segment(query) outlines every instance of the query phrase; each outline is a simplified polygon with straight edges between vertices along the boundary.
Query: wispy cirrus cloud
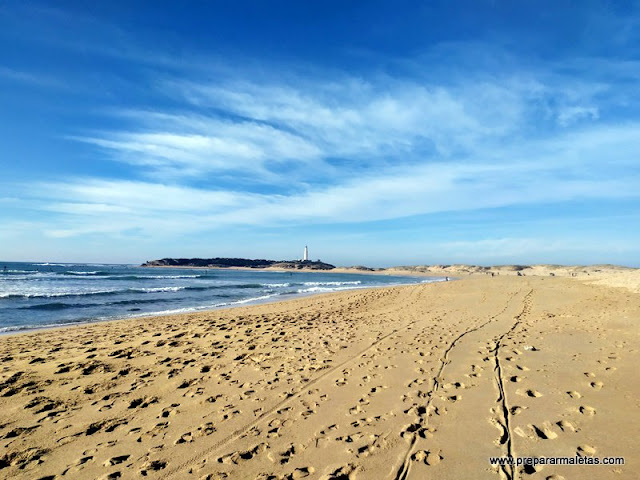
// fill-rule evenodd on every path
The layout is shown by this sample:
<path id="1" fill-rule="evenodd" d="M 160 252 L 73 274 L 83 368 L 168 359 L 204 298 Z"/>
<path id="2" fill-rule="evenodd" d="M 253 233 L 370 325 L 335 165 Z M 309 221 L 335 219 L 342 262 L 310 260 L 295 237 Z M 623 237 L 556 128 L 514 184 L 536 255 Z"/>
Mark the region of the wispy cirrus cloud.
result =
<path id="1" fill-rule="evenodd" d="M 155 125 L 157 129 L 152 131 L 110 132 L 102 136 L 76 136 L 68 138 L 98 146 L 111 152 L 118 161 L 144 168 L 167 177 L 196 176 L 213 172 L 267 173 L 267 163 L 276 164 L 287 161 L 303 162 L 320 157 L 320 151 L 316 146 L 293 134 L 254 122 L 232 122 L 214 118 L 151 113 L 143 122 Z M 146 113 L 138 112 L 137 117 L 144 117 Z"/>
<path id="2" fill-rule="evenodd" d="M 619 147 L 626 151 L 634 145 L 640 148 L 640 126 L 633 124 L 605 131 L 600 137 L 597 129 L 585 130 L 577 138 L 575 132 L 551 143 L 547 140 L 523 143 L 518 158 L 512 156 L 507 164 L 503 158 L 478 159 L 474 162 L 456 161 L 389 167 L 382 171 L 335 181 L 329 185 L 307 185 L 305 189 L 289 192 L 262 194 L 242 190 L 199 188 L 145 181 L 79 179 L 66 182 L 39 184 L 30 191 L 34 207 L 59 214 L 59 226 L 48 231 L 53 236 L 70 236 L 107 231 L 113 233 L 135 229 L 150 235 L 159 230 L 166 234 L 218 230 L 233 226 L 273 227 L 308 224 L 337 224 L 369 222 L 448 212 L 525 205 L 551 204 L 579 200 L 639 198 L 640 173 L 630 163 L 631 157 L 620 156 L 617 163 L 603 163 L 600 156 Z M 615 173 L 621 168 L 629 168 L 625 177 Z M 581 146 L 580 138 L 590 139 L 586 145 Z"/>
<path id="3" fill-rule="evenodd" d="M 172 82 L 168 95 L 179 95 L 184 103 L 180 113 L 149 111 L 123 112 L 126 117 L 138 121 L 131 131 L 112 131 L 90 136 L 76 136 L 72 138 L 94 144 L 110 151 L 116 161 L 158 169 L 180 166 L 183 175 L 199 175 L 203 173 L 220 171 L 253 172 L 257 169 L 277 174 L 282 161 L 304 163 L 313 160 L 320 171 L 326 159 L 334 159 L 345 165 L 369 165 L 381 163 L 407 163 L 424 154 L 451 152 L 457 144 L 467 143 L 498 128 L 506 128 L 505 121 L 499 126 L 482 123 L 478 117 L 468 112 L 463 99 L 457 99 L 447 90 L 406 83 L 395 85 L 388 91 L 365 83 L 327 84 L 318 82 L 304 90 L 286 86 L 241 83 L 219 87 L 211 85 Z"/>
<path id="4" fill-rule="evenodd" d="M 451 160 L 475 162 L 492 150 L 499 153 L 518 146 L 523 138 L 553 138 L 565 130 L 579 128 L 605 120 L 613 97 L 621 94 L 601 79 L 580 75 L 586 70 L 565 72 L 558 66 L 510 67 L 499 78 L 483 70 L 441 72 L 439 77 L 420 78 L 417 65 L 407 76 L 375 74 L 365 78 L 319 71 L 310 74 L 292 69 L 279 77 L 270 74 L 262 82 L 248 79 L 259 76 L 246 67 L 233 74 L 226 70 L 213 79 L 201 71 L 185 68 L 180 75 L 161 75 L 153 79 L 151 90 L 169 106 L 164 108 L 122 109 L 109 112 L 125 121 L 121 128 L 88 132 L 68 137 L 94 145 L 107 152 L 113 160 L 139 168 L 139 173 L 161 179 L 204 177 L 226 173 L 275 185 L 285 180 L 294 183 L 332 182 L 331 177 L 367 173 L 370 169 Z M 311 162 L 315 176 L 308 175 Z M 571 69 L 580 70 L 578 63 Z"/>
<path id="5" fill-rule="evenodd" d="M 123 120 L 122 127 L 68 137 L 108 152 L 114 160 L 132 167 L 144 181 L 87 178 L 38 186 L 41 208 L 60 215 L 60 227 L 48 230 L 52 235 L 70 236 L 102 231 L 115 232 L 133 229 L 150 233 L 162 225 L 163 231 L 208 231 L 231 225 L 258 226 L 369 222 L 442 212 L 572 201 L 578 199 L 637 198 L 638 175 L 633 152 L 640 150 L 640 126 L 634 122 L 618 123 L 606 121 L 610 88 L 605 84 L 551 71 L 521 71 L 498 79 L 481 72 L 437 82 L 375 75 L 365 80 L 347 76 L 336 78 L 286 76 L 280 83 L 270 78 L 261 83 L 228 76 L 216 82 L 193 78 L 163 78 L 153 83 L 157 94 L 172 101 L 169 108 L 112 110 L 109 114 Z M 236 182 L 235 188 L 217 181 L 223 175 Z"/>

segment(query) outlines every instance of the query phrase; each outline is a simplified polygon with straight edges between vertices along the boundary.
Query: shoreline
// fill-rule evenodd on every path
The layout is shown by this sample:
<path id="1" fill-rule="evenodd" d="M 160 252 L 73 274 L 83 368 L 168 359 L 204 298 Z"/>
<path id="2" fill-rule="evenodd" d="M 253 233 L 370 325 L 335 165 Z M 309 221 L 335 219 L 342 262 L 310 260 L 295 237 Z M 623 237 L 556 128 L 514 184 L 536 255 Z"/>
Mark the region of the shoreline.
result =
<path id="1" fill-rule="evenodd" d="M 499 477 L 499 472 L 488 465 L 488 456 L 505 456 L 505 434 L 519 456 L 623 456 L 627 465 L 598 468 L 598 478 L 634 479 L 634 464 L 640 461 L 634 434 L 640 426 L 639 385 L 635 371 L 640 358 L 640 296 L 621 289 L 558 277 L 468 276 L 458 281 L 341 291 L 271 303 L 160 317 L 128 319 L 0 337 L 0 435 L 2 475 L 17 479 L 57 477 L 76 479 L 144 475 L 150 478 L 251 478 L 268 477 L 324 479 L 343 474 L 352 478 L 380 480 L 408 471 L 407 479 Z M 575 467 L 546 465 L 542 475 L 570 478 L 579 472 Z M 462 439 L 474 437 L 472 445 Z"/>
<path id="2" fill-rule="evenodd" d="M 84 321 L 61 324 L 39 326 L 23 328 L 18 328 L 14 330 L 0 331 L 0 338 L 51 330 L 66 329 L 90 325 L 123 321 L 173 317 L 171 316 L 205 313 L 274 303 L 287 302 L 302 298 L 315 296 L 328 295 L 345 291 L 363 290 L 409 286 L 414 284 L 409 283 L 391 286 L 383 285 L 377 286 L 355 287 L 349 287 L 329 292 L 302 292 L 274 295 L 268 298 L 256 298 L 241 300 L 224 305 L 203 308 L 188 307 L 172 313 L 151 312 L 147 314 L 134 314 L 127 316 L 100 319 L 102 318 L 91 319 Z M 221 267 L 222 270 L 233 270 L 254 271 L 258 269 L 240 267 L 236 268 Z M 153 266 L 148 268 L 180 268 L 205 269 L 217 269 L 208 267 L 157 267 Z M 423 278 L 415 275 L 407 277 L 414 278 Z M 352 272 L 334 272 L 338 274 L 350 273 Z M 290 273 L 285 270 L 281 273 Z M 327 273 L 325 270 L 320 273 Z M 276 272 L 280 270 L 270 270 Z M 187 310 L 191 308 L 195 310 Z"/>
<path id="3" fill-rule="evenodd" d="M 218 267 L 146 266 L 140 268 L 153 268 L 207 270 L 228 270 L 258 272 L 291 273 L 323 273 L 369 275 L 397 276 L 415 278 L 448 278 L 452 281 L 468 278 L 511 276 L 518 276 L 518 272 L 526 271 L 525 276 L 542 278 L 551 277 L 569 278 L 580 283 L 606 286 L 625 289 L 640 294 L 640 269 L 613 265 L 593 265 L 587 266 L 565 265 L 538 265 L 520 266 L 521 270 L 515 270 L 513 265 L 483 267 L 474 267 L 467 265 L 453 265 L 448 268 L 433 266 L 392 267 L 370 271 L 347 267 L 337 267 L 332 270 L 295 269 L 238 267 Z M 92 319 L 80 322 L 32 327 L 0 332 L 0 338 L 90 325 L 140 319 L 160 318 L 171 317 L 176 315 L 204 313 L 239 308 L 256 305 L 286 302 L 304 297 L 337 293 L 337 292 L 300 293 L 283 296 L 273 296 L 274 300 L 267 299 L 190 311 L 166 313 L 154 313 L 126 316 L 104 319 Z M 468 271 L 472 268 L 482 268 L 482 271 Z M 360 290 L 358 287 L 347 290 Z M 386 288 L 382 286 L 369 288 Z"/>
<path id="4" fill-rule="evenodd" d="M 175 313 L 158 314 L 158 313 L 143 314 L 114 318 L 90 320 L 80 322 L 64 324 L 52 325 L 0 332 L 0 339 L 6 336 L 11 336 L 33 334 L 37 334 L 41 332 L 54 331 L 64 329 L 70 329 L 93 325 L 98 325 L 111 323 L 141 320 L 164 319 L 182 315 L 203 314 L 216 311 L 250 307 L 256 305 L 261 305 L 273 303 L 287 302 L 306 297 L 313 296 L 330 295 L 337 292 L 324 292 L 320 293 L 306 293 L 291 294 L 289 298 L 283 298 L 271 301 L 266 300 L 262 301 L 248 302 L 244 304 L 222 306 L 213 308 Z M 368 287 L 372 289 L 381 287 Z M 356 290 L 355 288 L 349 290 Z"/>

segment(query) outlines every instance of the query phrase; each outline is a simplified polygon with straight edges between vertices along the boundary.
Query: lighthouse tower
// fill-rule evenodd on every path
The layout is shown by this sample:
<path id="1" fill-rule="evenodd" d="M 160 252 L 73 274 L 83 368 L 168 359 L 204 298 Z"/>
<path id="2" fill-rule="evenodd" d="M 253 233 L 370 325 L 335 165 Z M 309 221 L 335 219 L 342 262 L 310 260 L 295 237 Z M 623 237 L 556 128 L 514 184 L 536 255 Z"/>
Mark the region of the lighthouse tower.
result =
<path id="1" fill-rule="evenodd" d="M 305 245 L 303 257 L 303 261 L 308 261 L 308 247 L 306 246 Z"/>

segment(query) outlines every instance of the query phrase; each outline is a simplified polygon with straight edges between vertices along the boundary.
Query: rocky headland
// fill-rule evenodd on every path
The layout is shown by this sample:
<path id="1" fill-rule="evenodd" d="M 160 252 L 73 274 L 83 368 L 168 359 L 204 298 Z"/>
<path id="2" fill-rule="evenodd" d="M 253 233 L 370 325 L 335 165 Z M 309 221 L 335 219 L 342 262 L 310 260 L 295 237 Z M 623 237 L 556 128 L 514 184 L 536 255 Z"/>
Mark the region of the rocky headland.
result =
<path id="1" fill-rule="evenodd" d="M 315 270 L 333 270 L 336 266 L 319 261 L 298 260 L 286 261 L 281 261 L 261 259 L 225 258 L 216 257 L 207 259 L 201 258 L 166 258 L 158 260 L 147 261 L 140 266 L 145 267 L 194 267 L 217 268 L 251 268 L 256 269 L 275 268 L 293 270 L 300 270 L 304 269 Z"/>

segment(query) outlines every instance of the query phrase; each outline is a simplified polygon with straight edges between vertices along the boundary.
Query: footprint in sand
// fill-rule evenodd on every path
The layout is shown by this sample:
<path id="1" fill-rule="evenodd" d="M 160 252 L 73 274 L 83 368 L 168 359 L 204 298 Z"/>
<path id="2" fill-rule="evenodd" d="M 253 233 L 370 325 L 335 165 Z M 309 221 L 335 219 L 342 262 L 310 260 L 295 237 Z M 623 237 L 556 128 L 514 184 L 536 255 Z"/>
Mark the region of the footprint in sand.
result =
<path id="1" fill-rule="evenodd" d="M 78 471 L 82 469 L 82 465 L 83 465 L 93 460 L 94 457 L 92 455 L 88 455 L 81 458 L 72 464 L 68 466 L 66 470 L 63 471 L 62 476 L 66 475 L 69 471 Z M 107 466 L 109 465 L 104 465 Z"/>
<path id="2" fill-rule="evenodd" d="M 462 389 L 466 388 L 465 384 L 460 382 L 455 382 L 453 383 L 446 383 L 442 386 L 444 390 L 447 390 L 453 388 L 458 389 Z"/>
<path id="3" fill-rule="evenodd" d="M 143 469 L 139 472 L 143 476 L 147 476 L 151 472 L 157 471 L 165 469 L 167 465 L 166 461 L 157 460 L 153 460 L 144 464 Z"/>
<path id="4" fill-rule="evenodd" d="M 419 462 L 423 462 L 427 465 L 436 465 L 440 463 L 444 458 L 441 454 L 441 450 L 436 450 L 428 451 L 422 450 L 415 453 L 412 458 L 415 461 Z"/>
<path id="5" fill-rule="evenodd" d="M 401 433 L 401 437 L 407 439 L 412 439 L 416 434 L 423 438 L 431 438 L 426 433 L 433 433 L 419 423 L 415 423 L 406 427 Z"/>
<path id="6" fill-rule="evenodd" d="M 527 396 L 531 397 L 536 398 L 543 396 L 543 394 L 534 389 L 530 389 L 525 392 Z"/>
<path id="7" fill-rule="evenodd" d="M 131 401 L 128 408 L 130 409 L 139 408 L 146 408 L 150 405 L 158 402 L 158 398 L 156 397 L 141 397 L 143 398 L 138 398 Z"/>
<path id="8" fill-rule="evenodd" d="M 359 404 L 349 409 L 349 415 L 354 415 L 359 413 L 362 412 L 362 409 Z"/>
<path id="9" fill-rule="evenodd" d="M 164 430 L 168 428 L 170 422 L 161 422 L 156 424 L 152 429 L 144 433 L 138 437 L 137 442 L 141 442 L 155 437 L 159 435 Z"/>
<path id="10" fill-rule="evenodd" d="M 510 411 L 511 415 L 515 415 L 514 416 L 519 414 L 522 413 L 523 410 L 527 408 L 528 407 L 514 406 L 510 408 Z"/>
<path id="11" fill-rule="evenodd" d="M 119 456 L 113 457 L 103 463 L 105 467 L 116 465 L 124 462 L 129 459 L 130 455 L 123 455 Z"/>
<path id="12" fill-rule="evenodd" d="M 361 470 L 360 466 L 356 464 L 349 464 L 339 468 L 333 472 L 328 476 L 328 480 L 341 479 L 355 480 L 357 472 Z"/>
<path id="13" fill-rule="evenodd" d="M 257 445 L 251 449 L 244 451 L 236 451 L 218 458 L 218 463 L 231 464 L 237 464 L 247 460 L 249 460 L 262 453 L 266 451 L 268 447 L 266 443 L 262 443 Z"/>
<path id="14" fill-rule="evenodd" d="M 99 478 L 99 480 L 114 480 L 122 477 L 122 473 L 118 471 L 117 471 L 105 475 Z"/>
<path id="15" fill-rule="evenodd" d="M 551 428 L 550 422 L 544 422 L 541 426 L 532 425 L 528 425 L 534 432 L 537 437 L 544 440 L 551 440 L 557 438 L 558 436 Z"/>
<path id="16" fill-rule="evenodd" d="M 101 422 L 96 422 L 90 425 L 84 432 L 85 435 L 88 436 L 92 435 L 99 431 L 103 430 L 108 433 L 112 432 L 117 428 L 122 425 L 127 425 L 128 421 L 124 419 L 114 419 Z"/>
<path id="17" fill-rule="evenodd" d="M 579 409 L 580 413 L 587 416 L 593 416 L 597 413 L 596 412 L 595 408 L 588 406 L 580 406 Z"/>
<path id="18" fill-rule="evenodd" d="M 302 452 L 306 449 L 302 444 L 291 444 L 289 448 L 284 452 L 280 454 L 281 459 L 280 460 L 280 464 L 286 464 L 291 460 L 293 456 Z"/>
<path id="19" fill-rule="evenodd" d="M 304 478 L 309 476 L 315 473 L 315 469 L 312 465 L 308 467 L 304 467 L 298 468 L 292 473 L 286 476 L 286 480 L 294 480 L 300 478 Z"/>
<path id="20" fill-rule="evenodd" d="M 591 456 L 595 455 L 596 451 L 597 450 L 593 447 L 589 445 L 584 444 L 579 446 L 578 445 L 577 451 L 578 455 L 582 456 L 587 455 Z"/>
<path id="21" fill-rule="evenodd" d="M 24 434 L 28 434 L 32 432 L 34 430 L 40 427 L 39 425 L 33 425 L 35 426 L 25 427 L 19 427 L 15 428 L 9 432 L 3 437 L 1 438 L 6 439 L 15 438 L 20 436 Z"/>
<path id="22" fill-rule="evenodd" d="M 193 442 L 193 436 L 191 432 L 187 432 L 183 434 L 174 442 L 176 445 L 185 443 L 189 443 Z"/>
<path id="23" fill-rule="evenodd" d="M 571 423 L 565 420 L 563 420 L 556 422 L 556 424 L 563 432 L 577 432 L 575 426 Z"/>
<path id="24" fill-rule="evenodd" d="M 176 415 L 178 412 L 177 407 L 181 406 L 180 405 L 179 403 L 175 403 L 169 407 L 165 407 L 162 411 L 160 416 L 163 418 L 166 418 L 170 416 Z"/>
<path id="25" fill-rule="evenodd" d="M 202 436 L 207 436 L 212 434 L 217 430 L 212 422 L 207 422 L 207 423 L 200 425 L 197 430 L 199 435 Z"/>

